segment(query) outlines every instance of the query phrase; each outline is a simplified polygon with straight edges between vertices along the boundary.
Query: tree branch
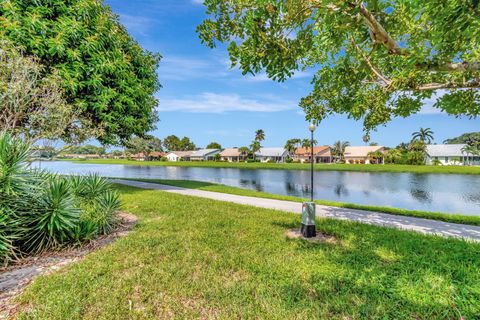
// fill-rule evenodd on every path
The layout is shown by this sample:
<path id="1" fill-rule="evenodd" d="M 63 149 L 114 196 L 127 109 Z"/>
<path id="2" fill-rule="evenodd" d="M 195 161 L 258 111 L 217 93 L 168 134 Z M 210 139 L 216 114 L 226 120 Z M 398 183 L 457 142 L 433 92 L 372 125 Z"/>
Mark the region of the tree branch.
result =
<path id="1" fill-rule="evenodd" d="M 420 85 L 421 86 L 412 87 L 411 90 L 418 91 L 436 90 L 441 89 L 463 89 L 480 88 L 480 79 L 476 80 L 464 83 L 431 83 Z"/>
<path id="2" fill-rule="evenodd" d="M 362 48 L 359 48 L 355 41 L 353 37 L 352 36 L 351 41 L 354 47 L 357 51 L 362 57 L 365 61 L 373 73 L 384 82 L 386 86 L 390 86 L 392 82 L 383 75 L 371 62 L 368 57 L 366 57 L 361 49 Z"/>
<path id="3" fill-rule="evenodd" d="M 390 53 L 398 55 L 406 55 L 409 53 L 400 47 L 396 41 L 390 36 L 384 28 L 373 15 L 362 3 L 359 8 L 360 15 L 362 16 L 364 21 L 370 29 L 372 36 L 375 42 L 381 43 L 387 48 Z M 358 6 L 354 3 L 353 3 L 348 4 L 352 7 Z"/>
<path id="4" fill-rule="evenodd" d="M 454 71 L 461 72 L 476 71 L 480 71 L 480 62 L 467 62 L 463 61 L 465 62 L 451 63 L 439 64 L 421 63 L 417 64 L 418 69 L 419 68 L 426 69 L 430 71 L 449 72 L 456 72 Z"/>

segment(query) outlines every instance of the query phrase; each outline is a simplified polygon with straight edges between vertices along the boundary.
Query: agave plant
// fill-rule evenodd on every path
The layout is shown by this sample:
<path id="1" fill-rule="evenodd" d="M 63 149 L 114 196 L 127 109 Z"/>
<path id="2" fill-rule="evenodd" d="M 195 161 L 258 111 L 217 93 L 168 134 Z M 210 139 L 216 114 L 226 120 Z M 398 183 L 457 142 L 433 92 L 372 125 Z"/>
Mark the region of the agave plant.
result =
<path id="1" fill-rule="evenodd" d="M 70 185 L 67 180 L 54 175 L 50 180 L 47 187 L 38 197 L 38 200 L 28 218 L 27 227 L 28 233 L 28 237 L 25 241 L 24 250 L 31 252 L 40 252 L 47 249 L 57 248 L 74 238 L 74 232 L 79 220 L 80 210 L 76 205 L 75 199 L 70 189 Z"/>
<path id="2" fill-rule="evenodd" d="M 84 201 L 88 203 L 92 203 L 96 201 L 97 198 L 107 191 L 111 190 L 111 184 L 104 178 L 96 174 L 92 174 L 76 179 L 80 180 L 77 184 L 75 193 Z M 70 181 L 75 181 L 75 178 L 72 180 Z"/>
<path id="3" fill-rule="evenodd" d="M 92 240 L 97 234 L 110 232 L 116 223 L 115 214 L 121 205 L 117 193 L 112 190 L 109 182 L 97 175 L 66 177 L 55 175 L 36 169 L 31 169 L 29 165 L 30 153 L 30 145 L 22 140 L 7 133 L 0 133 L 0 262 L 4 262 L 13 257 L 19 252 L 35 253 L 54 248 L 77 241 Z"/>
<path id="4" fill-rule="evenodd" d="M 20 235 L 18 232 L 15 232 L 16 222 L 13 212 L 5 208 L 0 208 L 0 263 L 6 263 L 10 259 L 16 257 L 14 242 Z"/>
<path id="5" fill-rule="evenodd" d="M 95 205 L 96 211 L 95 217 L 94 221 L 97 223 L 98 229 L 101 234 L 107 234 L 111 232 L 117 222 L 116 213 L 119 209 L 122 204 L 116 191 L 108 190 L 99 196 Z"/>
<path id="6" fill-rule="evenodd" d="M 18 195 L 22 193 L 28 184 L 29 175 L 28 172 L 28 160 L 30 156 L 30 148 L 29 144 L 24 142 L 19 138 L 14 137 L 8 133 L 0 133 L 0 199 L 4 200 L 8 197 Z"/>

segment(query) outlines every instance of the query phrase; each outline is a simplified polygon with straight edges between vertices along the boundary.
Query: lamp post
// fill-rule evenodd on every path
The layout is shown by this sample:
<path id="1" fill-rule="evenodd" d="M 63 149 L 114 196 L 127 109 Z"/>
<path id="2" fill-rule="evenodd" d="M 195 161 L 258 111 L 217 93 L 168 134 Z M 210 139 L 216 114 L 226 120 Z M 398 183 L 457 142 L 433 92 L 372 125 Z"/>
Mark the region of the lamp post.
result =
<path id="1" fill-rule="evenodd" d="M 314 144 L 314 132 L 316 129 L 316 125 L 312 122 L 309 127 L 311 134 L 311 143 L 310 145 L 311 157 L 310 161 L 311 165 L 311 175 L 310 198 L 310 202 L 303 203 L 302 210 L 302 215 L 301 232 L 304 237 L 309 238 L 316 236 L 316 228 L 315 223 L 316 207 L 314 201 L 314 150 L 313 152 Z"/>

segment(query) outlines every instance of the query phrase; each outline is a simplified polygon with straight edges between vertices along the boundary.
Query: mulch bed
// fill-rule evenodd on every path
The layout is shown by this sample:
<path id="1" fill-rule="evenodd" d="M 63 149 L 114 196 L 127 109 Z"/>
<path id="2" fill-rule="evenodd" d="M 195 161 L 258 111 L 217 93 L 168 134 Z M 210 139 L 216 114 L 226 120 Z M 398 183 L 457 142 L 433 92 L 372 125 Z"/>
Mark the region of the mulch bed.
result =
<path id="1" fill-rule="evenodd" d="M 91 252 L 107 245 L 119 238 L 127 235 L 137 222 L 137 217 L 123 212 L 118 214 L 120 222 L 112 233 L 98 238 L 81 246 L 53 252 L 48 252 L 36 256 L 23 258 L 3 268 L 0 268 L 0 319 L 5 319 L 9 317 L 14 310 L 16 306 L 13 301 L 15 297 L 21 293 L 37 276 L 53 272 L 68 264 L 78 261 L 87 254 Z"/>

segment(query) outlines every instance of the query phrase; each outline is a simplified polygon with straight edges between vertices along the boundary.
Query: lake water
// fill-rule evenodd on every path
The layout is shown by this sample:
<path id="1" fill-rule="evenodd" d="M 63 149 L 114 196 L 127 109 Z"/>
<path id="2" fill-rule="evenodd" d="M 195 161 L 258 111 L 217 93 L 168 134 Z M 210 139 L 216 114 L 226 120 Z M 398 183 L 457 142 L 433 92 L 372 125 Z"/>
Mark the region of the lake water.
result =
<path id="1" fill-rule="evenodd" d="M 314 175 L 314 198 L 378 206 L 388 206 L 407 209 L 467 214 L 468 215 L 480 215 L 480 175 L 430 174 L 353 172 L 328 171 L 316 171 Z M 310 172 L 301 170 L 262 170 L 219 168 L 167 167 L 118 165 L 103 165 L 62 162 L 40 162 L 33 165 L 50 171 L 65 174 L 83 174 L 96 172 L 105 177 L 148 178 L 179 180 L 193 180 L 218 183 L 276 194 L 308 198 L 310 193 Z"/>

